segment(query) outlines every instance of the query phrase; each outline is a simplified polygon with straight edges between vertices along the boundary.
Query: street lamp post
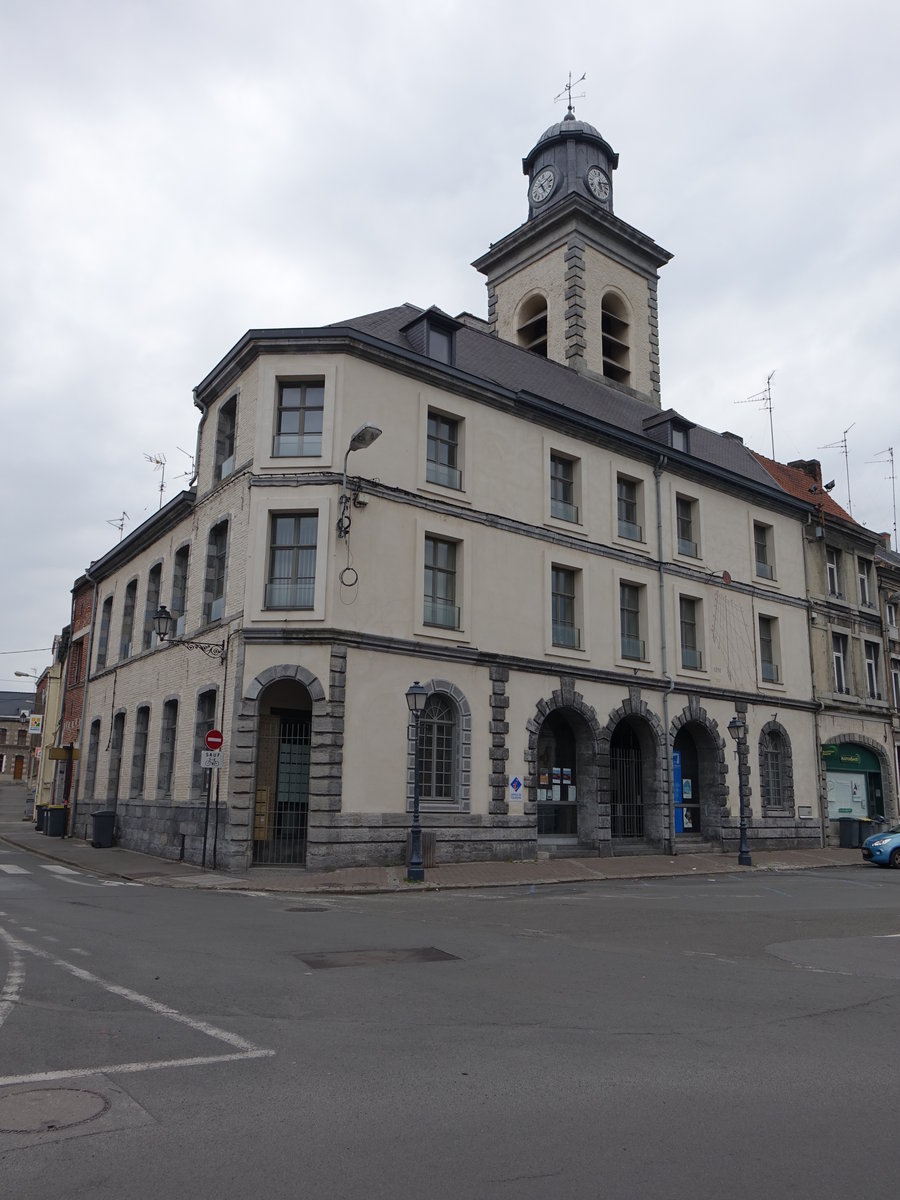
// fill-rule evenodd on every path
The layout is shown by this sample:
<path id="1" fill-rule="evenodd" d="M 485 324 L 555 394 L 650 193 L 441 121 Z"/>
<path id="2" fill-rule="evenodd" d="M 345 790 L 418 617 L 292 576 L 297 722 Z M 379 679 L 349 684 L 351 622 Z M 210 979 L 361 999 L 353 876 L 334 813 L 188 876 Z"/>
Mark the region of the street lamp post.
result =
<path id="1" fill-rule="evenodd" d="M 180 638 L 169 639 L 174 620 L 173 616 L 165 606 L 160 606 L 154 616 L 154 629 L 160 642 L 165 642 L 169 640 L 171 645 L 181 645 L 191 649 L 198 649 L 209 657 L 218 658 L 221 663 L 225 663 L 227 656 L 227 639 L 219 643 L 205 642 Z"/>
<path id="2" fill-rule="evenodd" d="M 745 776 L 747 769 L 747 723 L 737 712 L 728 723 L 728 730 L 737 745 L 738 765 L 739 813 L 739 842 L 738 861 L 739 865 L 751 866 L 752 862 L 747 837 L 747 828 Z"/>
<path id="3" fill-rule="evenodd" d="M 416 680 L 406 691 L 406 700 L 414 721 L 414 769 L 413 818 L 411 830 L 410 851 L 407 866 L 407 882 L 424 882 L 424 866 L 422 856 L 422 833 L 420 823 L 419 794 L 419 719 L 427 697 L 426 689 Z"/>
<path id="4" fill-rule="evenodd" d="M 344 455 L 343 466 L 342 491 L 339 500 L 340 510 L 336 528 L 338 538 L 343 539 L 347 537 L 349 532 L 350 520 L 348 510 L 350 503 L 350 498 L 347 493 L 347 464 L 350 453 L 370 446 L 382 433 L 382 429 L 369 421 L 354 432 L 350 439 L 347 450 Z"/>

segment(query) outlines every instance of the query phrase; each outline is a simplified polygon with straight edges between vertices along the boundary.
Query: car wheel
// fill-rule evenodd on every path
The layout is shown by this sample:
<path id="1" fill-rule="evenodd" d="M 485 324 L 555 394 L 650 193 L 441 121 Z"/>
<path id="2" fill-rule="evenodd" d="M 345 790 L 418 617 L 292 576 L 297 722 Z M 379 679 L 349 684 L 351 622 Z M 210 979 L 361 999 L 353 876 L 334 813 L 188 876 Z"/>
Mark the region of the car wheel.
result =
<path id="1" fill-rule="evenodd" d="M 889 861 L 891 867 L 895 869 L 900 869 L 900 847 L 894 849 L 891 853 Z"/>

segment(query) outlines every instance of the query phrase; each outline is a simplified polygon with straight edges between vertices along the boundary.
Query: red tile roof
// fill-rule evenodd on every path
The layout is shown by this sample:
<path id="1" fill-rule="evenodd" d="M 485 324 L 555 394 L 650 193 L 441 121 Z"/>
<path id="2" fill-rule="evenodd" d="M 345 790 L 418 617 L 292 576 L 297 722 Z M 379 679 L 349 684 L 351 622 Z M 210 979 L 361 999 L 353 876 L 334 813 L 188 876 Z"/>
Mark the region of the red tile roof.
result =
<path id="1" fill-rule="evenodd" d="M 773 478 L 780 487 L 794 497 L 820 507 L 826 516 L 834 517 L 857 527 L 863 529 L 821 486 L 821 471 L 819 475 L 819 488 L 814 493 L 809 490 L 816 485 L 816 481 L 811 474 L 801 468 L 781 463 L 764 456 L 755 451 L 750 451 L 756 459 Z"/>

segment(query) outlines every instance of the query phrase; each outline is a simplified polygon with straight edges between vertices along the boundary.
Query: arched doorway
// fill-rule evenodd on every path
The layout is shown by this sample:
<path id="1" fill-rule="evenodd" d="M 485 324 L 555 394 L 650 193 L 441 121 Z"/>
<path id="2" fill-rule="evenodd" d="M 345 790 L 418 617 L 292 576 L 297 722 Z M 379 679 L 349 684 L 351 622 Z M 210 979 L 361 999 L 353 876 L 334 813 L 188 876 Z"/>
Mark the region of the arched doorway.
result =
<path id="1" fill-rule="evenodd" d="M 576 839 L 578 835 L 578 808 L 577 804 L 579 780 L 578 759 L 578 738 L 564 710 L 557 710 L 546 717 L 541 726 L 537 744 L 537 838 Z"/>
<path id="2" fill-rule="evenodd" d="M 865 745 L 852 742 L 824 744 L 821 753 L 826 772 L 828 815 L 830 820 L 836 821 L 844 817 L 863 819 L 886 815 L 881 765 L 878 756 Z"/>
<path id="3" fill-rule="evenodd" d="M 695 738 L 690 727 L 684 726 L 675 736 L 673 747 L 673 773 L 676 835 L 700 834 L 703 830 L 702 803 L 703 790 L 701 781 L 700 756 Z"/>
<path id="4" fill-rule="evenodd" d="M 259 696 L 258 734 L 253 839 L 253 863 L 259 865 L 305 865 L 306 859 L 308 822 L 312 700 L 306 686 L 294 680 L 280 679 L 267 686 Z"/>
<path id="5" fill-rule="evenodd" d="M 644 839 L 645 835 L 644 804 L 644 788 L 641 746 L 637 731 L 631 721 L 626 719 L 617 724 L 610 741 L 610 827 L 612 840 Z"/>

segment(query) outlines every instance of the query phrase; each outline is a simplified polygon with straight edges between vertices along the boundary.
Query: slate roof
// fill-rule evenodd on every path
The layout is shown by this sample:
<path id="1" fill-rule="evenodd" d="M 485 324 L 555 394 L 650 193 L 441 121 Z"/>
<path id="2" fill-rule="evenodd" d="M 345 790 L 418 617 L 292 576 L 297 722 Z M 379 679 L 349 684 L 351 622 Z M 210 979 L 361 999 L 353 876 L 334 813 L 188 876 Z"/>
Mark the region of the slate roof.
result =
<path id="1" fill-rule="evenodd" d="M 579 374 L 567 366 L 541 357 L 490 334 L 465 326 L 456 332 L 455 368 L 513 393 L 526 392 L 645 439 L 643 421 L 660 413 L 655 406 L 597 380 Z M 773 477 L 738 438 L 723 435 L 698 425 L 690 433 L 691 457 L 766 487 L 773 487 Z M 401 329 L 426 310 L 407 304 L 338 322 L 332 327 L 354 329 L 408 351 L 412 348 Z M 800 499 L 810 503 L 811 499 L 805 492 Z M 648 449 L 654 444 L 647 438 Z"/>
<path id="2" fill-rule="evenodd" d="M 0 691 L 0 718 L 13 718 L 18 719 L 19 715 L 22 710 L 32 711 L 34 700 L 34 692 Z"/>

